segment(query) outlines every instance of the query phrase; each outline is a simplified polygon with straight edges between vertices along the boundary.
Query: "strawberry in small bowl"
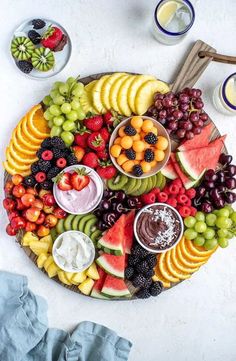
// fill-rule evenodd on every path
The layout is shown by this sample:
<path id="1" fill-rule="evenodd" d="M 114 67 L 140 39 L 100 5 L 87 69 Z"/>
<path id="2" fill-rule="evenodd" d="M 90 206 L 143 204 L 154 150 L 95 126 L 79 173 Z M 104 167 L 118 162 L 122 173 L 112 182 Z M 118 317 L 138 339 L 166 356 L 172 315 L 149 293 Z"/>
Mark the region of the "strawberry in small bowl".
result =
<path id="1" fill-rule="evenodd" d="M 61 173 L 59 173 L 54 182 L 53 191 L 54 196 L 58 205 L 64 210 L 69 213 L 74 214 L 85 214 L 90 212 L 97 207 L 101 200 L 103 193 L 103 183 L 99 175 L 92 168 L 82 165 L 74 165 L 64 169 Z"/>

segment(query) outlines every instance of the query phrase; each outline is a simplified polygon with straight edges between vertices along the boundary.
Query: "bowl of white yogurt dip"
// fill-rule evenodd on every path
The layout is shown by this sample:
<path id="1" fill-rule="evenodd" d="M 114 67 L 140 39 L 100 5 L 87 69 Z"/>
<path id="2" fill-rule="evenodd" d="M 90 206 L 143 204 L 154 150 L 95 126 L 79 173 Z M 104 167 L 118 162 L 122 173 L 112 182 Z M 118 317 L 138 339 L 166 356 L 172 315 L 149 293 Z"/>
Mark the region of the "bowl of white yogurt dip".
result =
<path id="1" fill-rule="evenodd" d="M 67 272 L 75 273 L 84 271 L 86 269 L 93 263 L 95 256 L 95 248 L 93 243 L 91 239 L 87 235 L 82 232 L 78 231 L 66 231 L 57 237 L 54 242 L 52 252 L 53 258 L 58 267 Z"/>
<path id="2" fill-rule="evenodd" d="M 62 209 L 71 214 L 75 214 L 75 215 L 88 213 L 95 209 L 102 199 L 104 186 L 102 180 L 96 171 L 89 167 L 82 165 L 75 165 L 65 168 L 58 176 L 62 173 L 66 173 L 67 172 L 72 174 L 75 170 L 83 168 L 86 172 L 90 180 L 86 187 L 79 191 L 72 189 L 67 191 L 63 191 L 59 189 L 56 182 L 54 182 L 53 191 L 54 196 L 57 203 Z"/>

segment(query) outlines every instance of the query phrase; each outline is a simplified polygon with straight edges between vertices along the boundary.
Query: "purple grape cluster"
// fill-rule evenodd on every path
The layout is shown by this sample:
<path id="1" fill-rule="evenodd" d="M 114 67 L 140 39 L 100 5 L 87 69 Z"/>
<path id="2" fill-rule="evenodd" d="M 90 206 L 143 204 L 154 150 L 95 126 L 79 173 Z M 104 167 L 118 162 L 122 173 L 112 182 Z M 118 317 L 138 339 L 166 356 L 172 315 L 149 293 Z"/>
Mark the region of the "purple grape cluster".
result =
<path id="1" fill-rule="evenodd" d="M 204 105 L 201 97 L 202 93 L 200 89 L 194 89 L 186 88 L 176 94 L 172 92 L 166 93 L 167 94 L 156 93 L 154 97 L 154 104 L 149 109 L 147 114 L 153 117 L 163 125 L 171 136 L 180 140 L 190 140 L 196 135 L 200 134 L 205 122 L 208 120 L 208 116 L 203 109 Z"/>
<path id="2" fill-rule="evenodd" d="M 236 165 L 231 164 L 232 160 L 232 156 L 222 153 L 219 159 L 221 166 L 217 171 L 210 169 L 205 172 L 203 179 L 201 183 L 196 189 L 196 196 L 193 201 L 194 206 L 198 209 L 206 213 L 209 213 L 213 211 L 213 209 L 218 209 L 222 208 L 226 204 L 233 204 L 236 200 L 236 194 L 232 190 L 236 189 Z"/>
<path id="3" fill-rule="evenodd" d="M 132 209 L 139 209 L 143 206 L 138 197 L 130 197 L 126 195 L 124 191 L 117 191 L 105 190 L 102 199 L 98 208 L 93 212 L 99 219 L 97 226 L 101 231 L 105 231 L 106 229 L 111 228 L 121 215 L 121 214 L 129 212 Z"/>

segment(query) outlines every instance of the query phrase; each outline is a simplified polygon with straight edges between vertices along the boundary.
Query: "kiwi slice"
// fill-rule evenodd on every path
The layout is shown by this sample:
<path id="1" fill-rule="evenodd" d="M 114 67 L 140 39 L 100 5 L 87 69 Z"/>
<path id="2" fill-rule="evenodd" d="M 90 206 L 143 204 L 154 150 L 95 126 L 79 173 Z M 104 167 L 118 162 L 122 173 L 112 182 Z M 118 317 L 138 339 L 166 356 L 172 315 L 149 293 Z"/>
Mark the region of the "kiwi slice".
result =
<path id="1" fill-rule="evenodd" d="M 129 178 L 128 182 L 125 185 L 125 191 L 127 194 L 131 194 L 133 189 L 136 187 L 137 179 L 133 178 Z"/>
<path id="2" fill-rule="evenodd" d="M 40 71 L 49 71 L 54 66 L 55 60 L 53 52 L 48 49 L 48 48 L 41 47 L 36 49 L 35 50 L 32 55 L 31 61 L 34 68 Z"/>
<path id="3" fill-rule="evenodd" d="M 66 231 L 68 231 L 72 229 L 72 222 L 75 217 L 75 215 L 71 214 L 67 216 L 64 222 L 64 227 Z"/>
<path id="4" fill-rule="evenodd" d="M 97 242 L 101 236 L 102 235 L 102 231 L 101 231 L 97 229 L 94 231 L 93 231 L 91 235 L 90 236 L 90 237 L 93 242 Z"/>
<path id="5" fill-rule="evenodd" d="M 142 181 L 141 179 L 136 179 L 136 183 L 134 188 L 132 188 L 132 190 L 129 194 L 133 196 L 136 191 L 141 187 Z"/>
<path id="6" fill-rule="evenodd" d="M 161 191 L 165 186 L 166 184 L 166 180 L 165 176 L 162 175 L 162 180 L 160 186 Z"/>
<path id="7" fill-rule="evenodd" d="M 155 178 L 155 187 L 160 187 L 162 180 L 163 177 L 161 172 L 158 172 L 155 176 L 156 180 Z"/>
<path id="8" fill-rule="evenodd" d="M 65 232 L 64 223 L 64 219 L 60 219 L 57 224 L 56 226 L 56 230 L 58 234 L 60 234 L 64 232 Z"/>
<path id="9" fill-rule="evenodd" d="M 78 230 L 78 226 L 80 219 L 84 216 L 82 215 L 79 215 L 75 216 L 75 217 L 72 222 L 72 229 L 74 230 Z"/>
<path id="10" fill-rule="evenodd" d="M 84 228 L 84 232 L 87 236 L 91 237 L 90 236 L 93 230 L 93 225 L 94 227 L 97 222 L 97 219 L 94 215 L 94 218 L 89 219 L 86 223 Z"/>
<path id="11" fill-rule="evenodd" d="M 129 180 L 127 176 L 122 174 L 118 174 L 117 176 L 112 178 L 108 180 L 107 185 L 109 189 L 114 190 L 121 190 L 128 181 Z"/>
<path id="12" fill-rule="evenodd" d="M 55 241 L 56 237 L 57 239 L 58 234 L 56 230 L 56 228 L 52 228 L 50 231 L 51 236 L 53 241 Z"/>
<path id="13" fill-rule="evenodd" d="M 88 214 L 86 215 L 80 219 L 78 227 L 79 231 L 84 232 L 86 222 L 90 220 L 91 219 L 97 218 L 92 214 Z"/>
<path id="14" fill-rule="evenodd" d="M 34 51 L 35 47 L 31 40 L 29 38 L 25 37 L 17 37 L 13 39 L 11 43 L 11 53 L 13 57 L 19 60 L 26 60 L 30 59 Z"/>
<path id="15" fill-rule="evenodd" d="M 145 193 L 147 193 L 151 191 L 151 189 L 155 188 L 154 187 L 152 177 L 145 178 L 148 180 L 148 185 L 147 185 Z"/>
<path id="16" fill-rule="evenodd" d="M 136 191 L 132 193 L 132 195 L 137 196 L 139 196 L 143 194 L 144 193 L 146 193 L 146 191 L 148 184 L 148 178 L 143 178 L 145 179 L 141 179 L 141 185 Z"/>

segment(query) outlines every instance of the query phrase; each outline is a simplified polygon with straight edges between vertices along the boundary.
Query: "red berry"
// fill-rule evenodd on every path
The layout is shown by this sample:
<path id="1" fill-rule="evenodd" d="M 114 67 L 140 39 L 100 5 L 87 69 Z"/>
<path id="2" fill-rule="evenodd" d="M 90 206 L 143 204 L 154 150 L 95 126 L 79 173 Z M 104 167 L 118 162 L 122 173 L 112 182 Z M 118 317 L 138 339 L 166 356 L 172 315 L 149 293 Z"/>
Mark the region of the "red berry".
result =
<path id="1" fill-rule="evenodd" d="M 188 200 L 187 199 L 184 205 L 190 207 L 192 203 L 191 204 L 191 200 L 189 197 Z"/>
<path id="2" fill-rule="evenodd" d="M 12 224 L 8 224 L 6 228 L 6 233 L 10 236 L 15 236 L 17 234 L 17 230 L 14 229 L 11 225 Z"/>
<path id="3" fill-rule="evenodd" d="M 79 147 L 86 148 L 87 146 L 87 141 L 89 134 L 90 136 L 90 131 L 86 130 L 88 129 L 84 127 L 82 128 L 78 131 L 79 132 L 75 134 L 74 142 L 75 144 L 81 146 Z"/>
<path id="4" fill-rule="evenodd" d="M 102 128 L 103 124 L 103 117 L 99 115 L 96 115 L 89 118 L 85 119 L 84 119 L 83 123 L 87 128 L 88 129 L 95 132 L 100 130 Z"/>
<path id="5" fill-rule="evenodd" d="M 101 135 L 105 142 L 107 143 L 110 138 L 110 134 L 107 128 L 106 129 L 105 127 L 101 129 L 100 132 Z"/>
<path id="6" fill-rule="evenodd" d="M 105 165 L 103 166 L 98 166 L 96 169 L 96 170 L 100 177 L 106 179 L 110 179 L 114 177 L 117 173 L 117 169 L 112 165 Z"/>
<path id="7" fill-rule="evenodd" d="M 62 158 L 57 159 L 56 164 L 57 167 L 60 168 L 65 168 L 67 163 L 66 159 L 62 157 Z"/>
<path id="8" fill-rule="evenodd" d="M 185 194 L 186 191 L 184 187 L 180 187 L 179 192 L 179 194 Z"/>
<path id="9" fill-rule="evenodd" d="M 179 192 L 179 187 L 177 185 L 173 184 L 172 183 L 169 187 L 169 193 L 175 195 L 177 195 Z"/>
<path id="10" fill-rule="evenodd" d="M 159 190 L 161 189 L 156 187 L 154 188 L 153 188 L 151 192 L 155 194 L 156 197 L 161 191 Z"/>
<path id="11" fill-rule="evenodd" d="M 176 198 L 178 203 L 181 205 L 185 205 L 188 201 L 189 198 L 184 194 L 179 194 Z"/>
<path id="12" fill-rule="evenodd" d="M 166 185 L 162 191 L 168 195 L 169 195 L 169 187 Z"/>
<path id="13" fill-rule="evenodd" d="M 107 126 L 113 126 L 114 117 L 113 116 L 111 112 L 108 112 L 104 114 L 103 117 L 104 121 Z"/>
<path id="14" fill-rule="evenodd" d="M 35 176 L 36 181 L 39 183 L 41 183 L 46 180 L 46 176 L 45 172 L 38 172 Z"/>
<path id="15" fill-rule="evenodd" d="M 191 212 L 191 214 L 190 215 L 194 217 L 196 215 L 197 211 L 197 209 L 191 206 L 190 208 Z"/>
<path id="16" fill-rule="evenodd" d="M 108 152 L 105 148 L 104 150 L 100 151 L 97 152 L 97 155 L 99 159 L 104 161 L 107 160 L 108 160 L 109 156 Z"/>
<path id="17" fill-rule="evenodd" d="M 172 181 L 172 184 L 178 186 L 179 188 L 183 186 L 182 182 L 180 178 L 176 178 L 176 179 Z"/>
<path id="18" fill-rule="evenodd" d="M 52 160 L 53 156 L 53 152 L 50 150 L 46 150 L 42 153 L 41 157 L 43 160 L 48 161 Z"/>
<path id="19" fill-rule="evenodd" d="M 141 197 L 141 201 L 145 204 L 151 204 L 155 203 L 156 198 L 154 193 L 153 192 L 149 192 L 151 193 L 143 194 Z"/>
<path id="20" fill-rule="evenodd" d="M 180 214 L 183 218 L 187 217 L 191 215 L 191 211 L 190 207 L 184 206 L 180 206 L 178 210 Z"/>
<path id="21" fill-rule="evenodd" d="M 163 191 L 158 194 L 157 195 L 157 200 L 160 202 L 165 203 L 167 201 L 168 197 L 167 193 Z"/>
<path id="22" fill-rule="evenodd" d="M 189 188 L 191 189 L 186 190 L 185 194 L 191 199 L 193 199 L 196 195 L 196 190 L 193 188 Z"/>
<path id="23" fill-rule="evenodd" d="M 98 156 L 94 153 L 92 152 L 88 152 L 90 153 L 85 154 L 82 160 L 82 163 L 87 166 L 92 168 L 96 168 L 99 164 L 98 160 Z"/>
<path id="24" fill-rule="evenodd" d="M 168 198 L 166 202 L 166 204 L 167 204 L 175 208 L 176 208 L 177 204 L 177 200 L 173 198 Z"/>

